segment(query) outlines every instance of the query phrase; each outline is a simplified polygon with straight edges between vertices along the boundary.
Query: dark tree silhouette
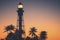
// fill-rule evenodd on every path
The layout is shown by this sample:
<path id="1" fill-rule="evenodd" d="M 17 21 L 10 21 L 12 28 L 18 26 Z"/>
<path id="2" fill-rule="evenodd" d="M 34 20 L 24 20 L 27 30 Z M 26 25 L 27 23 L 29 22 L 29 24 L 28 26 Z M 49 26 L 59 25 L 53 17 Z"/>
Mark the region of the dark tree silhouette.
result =
<path id="1" fill-rule="evenodd" d="M 47 32 L 46 31 L 42 31 L 40 35 L 40 40 L 46 40 L 47 36 Z"/>
<path id="2" fill-rule="evenodd" d="M 34 33 L 38 31 L 37 30 L 34 26 L 33 28 L 31 28 L 30 32 L 29 30 L 30 34 L 28 35 L 32 35 L 33 38 L 30 40 L 38 40 L 38 36 Z"/>
<path id="3" fill-rule="evenodd" d="M 14 26 L 12 25 L 10 25 L 5 28 L 6 31 L 5 32 L 9 31 L 11 32 L 7 35 L 6 40 L 13 40 L 15 36 L 15 34 L 9 30 L 14 30 Z"/>
<path id="4" fill-rule="evenodd" d="M 14 26 L 12 25 L 10 25 L 6 27 L 4 32 L 11 31 L 9 30 L 14 30 Z"/>
<path id="5" fill-rule="evenodd" d="M 14 34 L 15 33 L 10 32 L 6 38 L 6 40 L 13 40 Z"/>
<path id="6" fill-rule="evenodd" d="M 19 37 L 18 33 L 19 35 L 19 30 L 17 29 L 16 28 L 15 33 L 13 33 L 9 30 L 14 30 L 14 26 L 12 25 L 10 25 L 5 28 L 6 31 L 4 32 L 9 31 L 11 32 L 7 35 L 6 40 L 19 40 L 19 38 L 18 35 Z M 25 33 L 23 30 L 20 32 L 24 34 Z M 22 39 L 24 40 L 23 37 Z"/>
<path id="7" fill-rule="evenodd" d="M 34 26 L 33 28 L 31 28 L 30 32 L 29 30 L 30 34 L 28 35 L 36 36 L 35 32 L 37 32 L 37 30 Z"/>

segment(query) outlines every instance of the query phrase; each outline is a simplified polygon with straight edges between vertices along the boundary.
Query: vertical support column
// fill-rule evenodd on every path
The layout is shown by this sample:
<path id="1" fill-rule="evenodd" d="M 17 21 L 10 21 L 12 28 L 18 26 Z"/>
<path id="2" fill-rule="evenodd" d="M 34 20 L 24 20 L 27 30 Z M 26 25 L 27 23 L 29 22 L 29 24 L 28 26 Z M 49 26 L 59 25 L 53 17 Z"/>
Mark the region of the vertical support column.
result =
<path id="1" fill-rule="evenodd" d="M 22 40 L 22 32 L 23 28 L 22 30 L 23 25 L 22 24 L 23 12 L 24 12 L 22 8 L 18 9 L 17 13 L 18 11 L 19 23 L 19 32 L 18 37 L 19 35 L 19 40 Z"/>

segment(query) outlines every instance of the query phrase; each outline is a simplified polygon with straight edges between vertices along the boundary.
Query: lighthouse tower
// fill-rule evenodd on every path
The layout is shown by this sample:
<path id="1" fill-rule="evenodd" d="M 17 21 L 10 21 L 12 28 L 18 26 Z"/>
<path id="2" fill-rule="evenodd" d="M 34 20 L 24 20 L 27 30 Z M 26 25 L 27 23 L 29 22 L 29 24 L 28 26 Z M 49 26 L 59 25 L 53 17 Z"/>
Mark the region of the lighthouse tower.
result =
<path id="1" fill-rule="evenodd" d="M 19 28 L 17 33 L 18 35 L 18 40 L 23 40 L 22 37 L 23 34 L 25 34 L 23 22 L 23 12 L 24 12 L 23 8 L 23 4 L 21 2 L 19 3 L 17 8 L 19 9 L 17 10 L 18 16 L 18 28 Z"/>

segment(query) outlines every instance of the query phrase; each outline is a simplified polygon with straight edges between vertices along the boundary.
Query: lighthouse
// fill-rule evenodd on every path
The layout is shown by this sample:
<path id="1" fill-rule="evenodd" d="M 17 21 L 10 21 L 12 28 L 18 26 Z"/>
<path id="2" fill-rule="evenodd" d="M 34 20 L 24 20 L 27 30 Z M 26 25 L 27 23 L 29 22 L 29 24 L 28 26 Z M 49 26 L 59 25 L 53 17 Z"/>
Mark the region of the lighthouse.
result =
<path id="1" fill-rule="evenodd" d="M 23 22 L 23 12 L 24 12 L 23 8 L 23 4 L 20 2 L 17 7 L 19 9 L 17 10 L 18 16 L 18 30 L 17 34 L 18 36 L 18 40 L 23 40 L 22 37 L 22 36 L 25 32 L 24 29 L 23 25 L 24 27 Z"/>

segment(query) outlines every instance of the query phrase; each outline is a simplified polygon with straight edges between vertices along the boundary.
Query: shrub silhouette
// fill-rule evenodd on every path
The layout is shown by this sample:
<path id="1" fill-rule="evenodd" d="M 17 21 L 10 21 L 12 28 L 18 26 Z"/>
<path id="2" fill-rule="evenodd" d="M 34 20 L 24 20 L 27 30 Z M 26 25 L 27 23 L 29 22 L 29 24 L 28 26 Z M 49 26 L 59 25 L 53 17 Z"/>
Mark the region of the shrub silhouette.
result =
<path id="1" fill-rule="evenodd" d="M 46 31 L 42 31 L 40 35 L 40 40 L 46 40 L 47 36 L 47 32 Z"/>

